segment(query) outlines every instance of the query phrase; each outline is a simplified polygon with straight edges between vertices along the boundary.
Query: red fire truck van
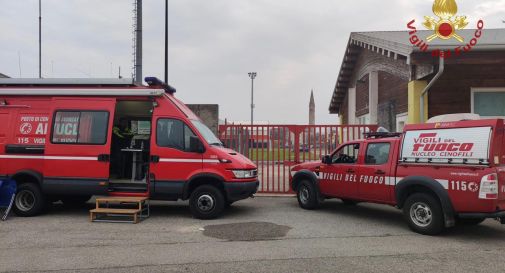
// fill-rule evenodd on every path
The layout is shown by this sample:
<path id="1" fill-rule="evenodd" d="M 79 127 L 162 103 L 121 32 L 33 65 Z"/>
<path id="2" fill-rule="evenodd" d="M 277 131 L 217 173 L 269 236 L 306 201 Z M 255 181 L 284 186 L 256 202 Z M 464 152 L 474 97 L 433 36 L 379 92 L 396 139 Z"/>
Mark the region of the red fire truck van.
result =
<path id="1" fill-rule="evenodd" d="M 422 234 L 434 235 L 457 223 L 466 224 L 479 224 L 487 218 L 494 218 L 505 224 L 505 156 L 504 121 L 500 119 L 488 120 L 447 122 L 406 126 L 403 133 L 367 133 L 365 139 L 342 144 L 330 155 L 324 156 L 322 162 L 313 162 L 297 165 L 292 168 L 291 187 L 297 194 L 299 205 L 305 209 L 315 209 L 326 198 L 339 198 L 346 204 L 355 204 L 359 202 L 370 202 L 391 205 L 403 210 L 403 214 L 411 229 Z"/>
<path id="2" fill-rule="evenodd" d="M 258 187 L 257 168 L 250 160 L 232 150 L 226 149 L 219 140 L 188 107 L 174 96 L 175 89 L 155 78 L 146 78 L 147 86 L 137 86 L 127 79 L 104 80 L 84 79 L 0 79 L 0 179 L 14 179 L 19 186 L 14 205 L 14 211 L 21 216 L 33 216 L 42 212 L 48 203 L 60 200 L 67 204 L 84 203 L 93 195 L 136 196 L 148 197 L 155 200 L 189 200 L 190 209 L 195 218 L 206 219 L 214 218 L 233 202 L 250 197 L 256 192 Z"/>

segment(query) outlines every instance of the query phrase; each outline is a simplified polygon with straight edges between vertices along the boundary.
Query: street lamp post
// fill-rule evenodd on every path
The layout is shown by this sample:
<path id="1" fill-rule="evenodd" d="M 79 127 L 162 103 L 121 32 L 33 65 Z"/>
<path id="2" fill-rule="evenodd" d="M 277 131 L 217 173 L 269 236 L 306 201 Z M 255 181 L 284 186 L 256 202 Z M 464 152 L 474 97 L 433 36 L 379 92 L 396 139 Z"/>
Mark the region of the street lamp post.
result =
<path id="1" fill-rule="evenodd" d="M 254 80 L 258 73 L 254 72 L 247 73 L 251 79 L 251 125 L 253 125 L 254 121 Z"/>

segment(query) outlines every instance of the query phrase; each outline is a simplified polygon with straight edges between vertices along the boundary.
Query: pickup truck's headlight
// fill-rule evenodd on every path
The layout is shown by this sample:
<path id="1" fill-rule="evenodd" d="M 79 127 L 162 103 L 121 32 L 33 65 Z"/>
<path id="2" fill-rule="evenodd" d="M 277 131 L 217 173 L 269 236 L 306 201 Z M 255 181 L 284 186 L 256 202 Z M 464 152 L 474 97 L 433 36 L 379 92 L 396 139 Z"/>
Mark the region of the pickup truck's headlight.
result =
<path id="1" fill-rule="evenodd" d="M 242 179 L 253 178 L 257 176 L 257 170 L 232 170 L 233 173 L 236 178 Z"/>

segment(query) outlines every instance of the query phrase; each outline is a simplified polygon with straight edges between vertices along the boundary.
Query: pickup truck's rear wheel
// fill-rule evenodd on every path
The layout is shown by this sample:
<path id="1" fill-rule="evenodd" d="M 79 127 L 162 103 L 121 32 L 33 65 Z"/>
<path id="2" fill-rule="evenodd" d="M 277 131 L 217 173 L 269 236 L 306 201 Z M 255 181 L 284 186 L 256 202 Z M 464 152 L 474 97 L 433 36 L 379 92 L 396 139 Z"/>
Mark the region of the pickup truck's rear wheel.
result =
<path id="1" fill-rule="evenodd" d="M 316 186 L 308 181 L 302 181 L 298 187 L 297 196 L 298 202 L 300 207 L 310 210 L 315 209 L 319 207 L 321 203 L 321 199 L 319 198 L 319 194 L 317 189 Z"/>
<path id="2" fill-rule="evenodd" d="M 444 218 L 441 206 L 438 200 L 431 195 L 424 193 L 415 193 L 407 198 L 403 210 L 404 216 L 412 230 L 418 233 L 426 235 L 436 235 L 443 231 L 444 227 Z"/>
<path id="3" fill-rule="evenodd" d="M 213 186 L 209 185 L 202 185 L 195 189 L 191 194 L 189 202 L 191 212 L 195 218 L 200 219 L 213 219 L 219 216 L 223 212 L 225 205 L 225 199 L 223 193 L 217 188 Z"/>
<path id="4" fill-rule="evenodd" d="M 45 196 L 42 193 L 38 185 L 31 183 L 24 183 L 19 185 L 16 194 L 14 204 L 14 212 L 19 216 L 28 217 L 35 216 L 41 213 L 45 209 L 47 204 Z"/>

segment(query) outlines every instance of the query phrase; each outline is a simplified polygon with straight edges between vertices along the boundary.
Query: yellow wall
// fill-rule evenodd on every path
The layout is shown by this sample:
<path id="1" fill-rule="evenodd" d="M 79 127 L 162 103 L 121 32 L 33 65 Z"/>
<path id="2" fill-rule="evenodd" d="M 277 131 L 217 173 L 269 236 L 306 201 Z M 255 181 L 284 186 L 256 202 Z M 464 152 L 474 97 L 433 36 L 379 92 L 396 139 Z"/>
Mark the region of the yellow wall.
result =
<path id="1" fill-rule="evenodd" d="M 412 81 L 408 83 L 408 124 L 413 124 L 420 123 L 420 100 L 421 94 L 424 89 L 427 85 L 427 81 Z M 426 93 L 424 96 L 424 121 L 428 120 L 428 97 Z"/>

